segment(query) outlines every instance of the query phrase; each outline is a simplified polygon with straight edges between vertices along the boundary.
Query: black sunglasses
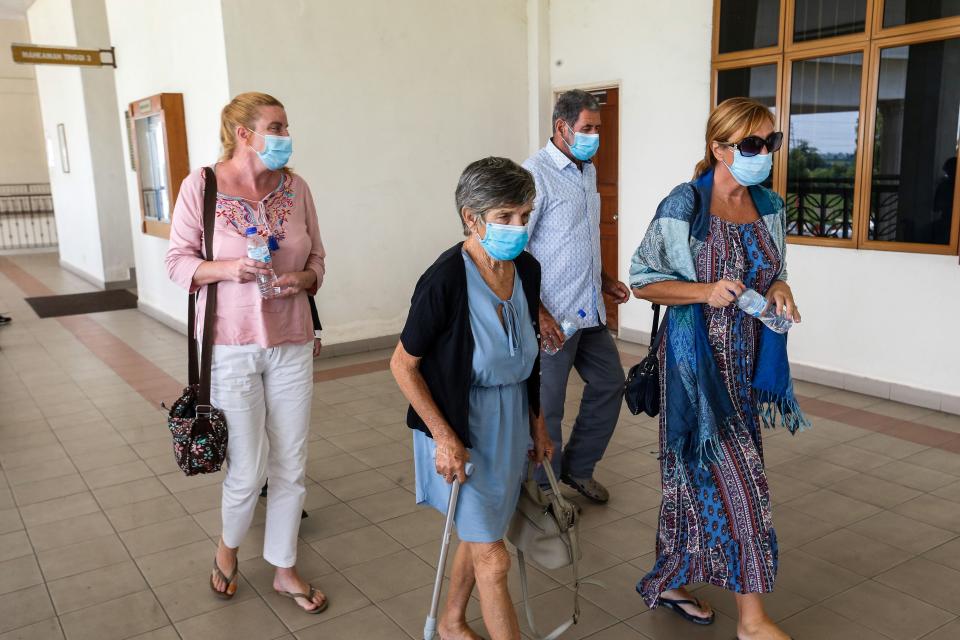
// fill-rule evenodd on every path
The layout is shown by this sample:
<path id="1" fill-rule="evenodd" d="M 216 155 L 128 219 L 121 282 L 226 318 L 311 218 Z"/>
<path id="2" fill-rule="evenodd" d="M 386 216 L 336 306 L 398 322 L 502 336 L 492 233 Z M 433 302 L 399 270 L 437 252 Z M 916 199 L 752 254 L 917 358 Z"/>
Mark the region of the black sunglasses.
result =
<path id="1" fill-rule="evenodd" d="M 732 144 L 728 144 L 731 148 L 738 149 L 743 157 L 752 157 L 761 153 L 765 146 L 769 153 L 777 152 L 782 145 L 783 137 L 783 132 L 774 132 L 765 139 L 758 136 L 749 136 L 743 139 L 740 143 Z"/>

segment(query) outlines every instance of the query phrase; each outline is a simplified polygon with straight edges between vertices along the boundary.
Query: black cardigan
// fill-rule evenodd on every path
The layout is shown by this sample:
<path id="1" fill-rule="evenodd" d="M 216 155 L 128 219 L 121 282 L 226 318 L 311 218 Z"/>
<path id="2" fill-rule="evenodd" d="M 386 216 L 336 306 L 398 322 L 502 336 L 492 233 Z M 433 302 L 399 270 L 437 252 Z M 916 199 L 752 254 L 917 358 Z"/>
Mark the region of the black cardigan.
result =
<path id="1" fill-rule="evenodd" d="M 412 297 L 410 311 L 400 339 L 405 349 L 410 355 L 421 358 L 419 370 L 443 416 L 466 448 L 471 448 L 468 419 L 474 340 L 470 324 L 467 288 L 466 268 L 462 258 L 462 242 L 445 251 L 419 279 Z M 523 289 L 536 335 L 540 338 L 538 319 L 541 271 L 539 262 L 527 252 L 522 252 L 514 261 Z M 540 359 L 539 352 L 527 382 L 529 407 L 537 414 L 540 410 Z M 429 430 L 411 405 L 407 414 L 407 426 L 430 435 Z"/>

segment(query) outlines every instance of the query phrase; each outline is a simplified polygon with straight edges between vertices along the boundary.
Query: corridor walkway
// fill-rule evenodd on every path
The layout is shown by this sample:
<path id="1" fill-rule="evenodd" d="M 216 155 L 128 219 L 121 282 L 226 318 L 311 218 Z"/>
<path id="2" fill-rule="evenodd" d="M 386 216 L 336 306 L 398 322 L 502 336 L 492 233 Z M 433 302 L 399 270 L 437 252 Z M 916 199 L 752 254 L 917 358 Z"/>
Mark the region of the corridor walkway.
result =
<path id="1" fill-rule="evenodd" d="M 330 596 L 330 610 L 319 616 L 304 615 L 291 601 L 273 595 L 270 569 L 259 556 L 263 532 L 263 505 L 248 540 L 240 547 L 240 589 L 233 601 L 219 601 L 208 591 L 207 578 L 219 531 L 220 475 L 185 478 L 175 465 L 160 401 L 173 401 L 186 379 L 183 337 L 135 310 L 38 320 L 23 297 L 93 290 L 57 266 L 56 254 L 0 257 L 0 311 L 13 316 L 14 323 L 0 329 L 0 639 L 252 639 L 398 640 L 421 637 L 443 521 L 437 513 L 414 505 L 410 434 L 402 422 L 406 405 L 386 369 L 389 351 L 318 360 L 308 468 L 307 518 L 301 527 L 300 570 Z M 960 631 L 960 417 L 800 382 L 796 388 L 815 428 L 794 438 L 780 431 L 763 434 L 781 556 L 777 591 L 768 598 L 770 612 L 798 640 L 954 640 Z M 651 566 L 659 497 L 656 421 L 624 413 L 599 475 L 613 495 L 608 506 L 583 505 L 583 572 L 607 587 L 585 586 L 581 621 L 564 638 L 600 640 L 723 639 L 735 636 L 733 596 L 711 586 L 697 590 L 719 610 L 715 626 L 696 629 L 665 610 L 648 611 L 634 591 L 635 581 Z M 540 625 L 545 628 L 570 614 L 570 572 L 533 570 L 531 588 Z M 621 343 L 625 365 L 636 361 L 642 347 Z M 578 379 L 568 396 L 572 410 L 579 398 Z M 520 587 L 514 570 L 510 593 L 519 601 Z"/>

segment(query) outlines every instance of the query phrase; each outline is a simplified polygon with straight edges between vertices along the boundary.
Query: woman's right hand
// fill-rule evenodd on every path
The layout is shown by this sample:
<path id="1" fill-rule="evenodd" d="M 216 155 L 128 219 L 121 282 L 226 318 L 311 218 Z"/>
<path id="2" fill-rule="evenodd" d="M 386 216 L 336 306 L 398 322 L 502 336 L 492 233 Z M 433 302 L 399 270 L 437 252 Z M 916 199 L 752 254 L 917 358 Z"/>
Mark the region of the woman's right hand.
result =
<path id="1" fill-rule="evenodd" d="M 436 469 L 438 474 L 443 476 L 448 484 L 452 483 L 455 476 L 463 484 L 468 480 L 465 467 L 470 458 L 469 453 L 460 440 L 455 436 L 450 436 L 436 441 Z"/>
<path id="2" fill-rule="evenodd" d="M 257 275 L 270 275 L 269 264 L 257 261 L 247 257 L 232 260 L 218 261 L 221 269 L 222 276 L 222 280 L 244 283 L 253 281 Z"/>
<path id="3" fill-rule="evenodd" d="M 724 308 L 734 303 L 739 296 L 747 289 L 740 281 L 724 280 L 720 280 L 715 283 L 706 285 L 708 289 L 705 301 L 709 306 L 716 308 Z"/>

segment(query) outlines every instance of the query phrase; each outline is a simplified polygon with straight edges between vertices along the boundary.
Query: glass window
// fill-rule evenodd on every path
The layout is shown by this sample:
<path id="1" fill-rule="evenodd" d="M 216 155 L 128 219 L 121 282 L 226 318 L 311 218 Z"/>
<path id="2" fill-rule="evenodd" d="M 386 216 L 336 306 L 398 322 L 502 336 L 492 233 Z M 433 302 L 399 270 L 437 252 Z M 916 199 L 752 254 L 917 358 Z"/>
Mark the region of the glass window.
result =
<path id="1" fill-rule="evenodd" d="M 787 199 L 788 233 L 795 235 L 837 238 L 851 238 L 859 116 L 863 56 L 860 52 L 793 62 L 788 143 Z"/>
<path id="2" fill-rule="evenodd" d="M 167 186 L 167 166 L 162 118 L 160 115 L 152 115 L 135 120 L 135 127 L 139 160 L 142 197 L 145 217 L 152 220 L 170 222 L 169 192 Z"/>
<path id="3" fill-rule="evenodd" d="M 885 0 L 884 7 L 883 26 L 886 28 L 947 17 L 960 16 L 960 0 Z"/>
<path id="4" fill-rule="evenodd" d="M 770 108 L 772 112 L 776 112 L 777 64 L 769 64 L 750 67 L 720 70 L 717 77 L 717 104 L 731 97 L 749 97 L 755 99 Z"/>
<path id="5" fill-rule="evenodd" d="M 780 0 L 720 0 L 719 41 L 718 46 L 720 54 L 778 45 Z"/>
<path id="6" fill-rule="evenodd" d="M 794 18 L 794 29 L 793 38 L 796 43 L 823 38 L 864 32 L 865 28 L 867 0 L 796 0 Z"/>
<path id="7" fill-rule="evenodd" d="M 949 245 L 957 166 L 958 114 L 960 110 L 960 87 L 955 70 L 960 66 L 960 38 L 885 49 L 881 53 L 878 89 L 868 237 L 872 240 Z"/>

